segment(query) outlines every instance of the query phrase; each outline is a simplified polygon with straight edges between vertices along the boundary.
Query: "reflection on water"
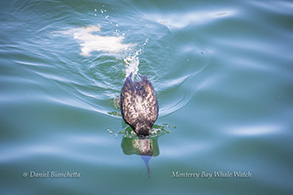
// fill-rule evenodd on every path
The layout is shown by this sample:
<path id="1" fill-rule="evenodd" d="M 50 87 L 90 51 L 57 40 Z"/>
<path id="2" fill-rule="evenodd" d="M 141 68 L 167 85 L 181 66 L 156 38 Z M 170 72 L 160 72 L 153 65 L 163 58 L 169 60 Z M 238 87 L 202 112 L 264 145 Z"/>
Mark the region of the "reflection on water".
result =
<path id="1" fill-rule="evenodd" d="M 128 155 L 137 154 L 135 155 L 140 155 L 142 159 L 145 163 L 148 173 L 149 178 L 150 176 L 149 160 L 150 160 L 152 156 L 158 156 L 159 154 L 159 149 L 158 142 L 157 138 L 147 138 L 143 139 L 135 138 L 124 137 L 121 144 L 122 149 L 124 154 Z"/>
<path id="2" fill-rule="evenodd" d="M 200 11 L 194 12 L 189 12 L 177 14 L 171 13 L 173 14 L 168 14 L 164 13 L 163 15 L 161 14 L 149 14 L 145 15 L 145 19 L 148 20 L 159 23 L 166 26 L 172 33 L 173 31 L 171 30 L 176 30 L 184 28 L 190 25 L 193 25 L 203 23 L 207 23 L 216 19 L 214 18 L 224 17 L 228 17 L 236 14 L 237 10 L 232 10 L 226 9 L 224 10 L 218 10 L 199 12 Z"/>
<path id="3" fill-rule="evenodd" d="M 159 149 L 158 142 L 157 138 L 149 138 L 145 139 L 133 138 L 124 137 L 122 140 L 121 146 L 124 154 L 128 155 L 137 154 L 135 155 L 152 156 L 158 156 L 159 154 Z"/>
<path id="4" fill-rule="evenodd" d="M 164 129 L 172 127 L 168 124 L 165 124 L 161 126 L 155 124 L 152 129 L 148 138 L 143 139 L 139 139 L 137 135 L 134 132 L 129 126 L 123 131 L 122 131 L 118 133 L 123 134 L 123 137 L 121 145 L 122 150 L 125 155 L 140 155 L 141 159 L 144 161 L 148 172 L 148 176 L 150 177 L 150 174 L 149 161 L 151 157 L 155 157 L 159 156 L 160 153 L 158 141 L 158 138 L 164 135 L 164 134 L 171 133 L 168 131 Z M 175 128 L 174 125 L 173 128 Z"/>

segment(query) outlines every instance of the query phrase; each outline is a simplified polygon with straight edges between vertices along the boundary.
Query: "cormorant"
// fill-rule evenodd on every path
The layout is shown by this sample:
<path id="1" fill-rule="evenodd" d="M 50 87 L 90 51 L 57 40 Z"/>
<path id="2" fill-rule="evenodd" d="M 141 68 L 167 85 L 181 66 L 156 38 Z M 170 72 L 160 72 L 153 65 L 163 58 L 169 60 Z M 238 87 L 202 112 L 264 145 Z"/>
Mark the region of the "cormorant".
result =
<path id="1" fill-rule="evenodd" d="M 131 78 L 132 76 L 132 72 L 126 79 L 122 87 L 121 92 L 120 100 L 121 106 L 121 113 L 124 120 L 127 124 L 131 126 L 134 131 L 135 131 L 139 138 L 146 138 L 149 134 L 154 123 L 157 119 L 158 115 L 158 103 L 156 95 L 153 87 L 151 83 L 146 76 L 139 75 L 141 79 L 140 81 L 133 82 Z"/>

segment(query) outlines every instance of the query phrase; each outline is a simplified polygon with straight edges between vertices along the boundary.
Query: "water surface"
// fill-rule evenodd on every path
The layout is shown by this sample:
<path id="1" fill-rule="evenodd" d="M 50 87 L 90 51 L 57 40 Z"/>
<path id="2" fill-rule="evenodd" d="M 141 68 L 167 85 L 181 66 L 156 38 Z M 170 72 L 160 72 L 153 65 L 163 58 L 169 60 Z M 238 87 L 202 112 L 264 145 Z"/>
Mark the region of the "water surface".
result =
<path id="1" fill-rule="evenodd" d="M 223 1 L 219 2 L 205 1 L 94 1 L 90 0 L 76 1 L 55 1 L 14 0 L 0 2 L 0 172 L 0 194 L 48 194 L 52 193 L 89 194 L 145 194 L 244 193 L 289 194 L 293 192 L 292 181 L 292 151 L 293 81 L 292 32 L 293 4 L 289 1 Z M 131 72 L 135 73 L 134 79 L 138 79 L 137 73 L 146 75 L 153 84 L 158 97 L 160 113 L 149 140 L 140 141 L 123 121 L 116 101 L 125 78 Z M 246 177 L 234 175 L 242 172 Z M 151 171 L 149 178 L 146 163 Z"/>

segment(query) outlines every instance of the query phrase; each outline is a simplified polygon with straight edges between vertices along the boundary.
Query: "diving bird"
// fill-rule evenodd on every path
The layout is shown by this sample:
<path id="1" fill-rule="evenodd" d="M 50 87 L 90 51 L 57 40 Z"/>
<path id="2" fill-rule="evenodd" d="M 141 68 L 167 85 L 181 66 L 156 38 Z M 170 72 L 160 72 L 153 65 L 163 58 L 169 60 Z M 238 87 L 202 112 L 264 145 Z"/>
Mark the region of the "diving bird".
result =
<path id="1" fill-rule="evenodd" d="M 133 82 L 131 78 L 133 73 L 131 73 L 126 79 L 122 87 L 121 92 L 120 100 L 121 112 L 123 118 L 126 123 L 131 126 L 134 131 L 135 131 L 139 138 L 147 138 L 155 121 L 157 120 L 158 114 L 158 103 L 156 95 L 153 87 L 151 83 L 146 76 L 139 75 L 141 80 L 139 81 Z"/>

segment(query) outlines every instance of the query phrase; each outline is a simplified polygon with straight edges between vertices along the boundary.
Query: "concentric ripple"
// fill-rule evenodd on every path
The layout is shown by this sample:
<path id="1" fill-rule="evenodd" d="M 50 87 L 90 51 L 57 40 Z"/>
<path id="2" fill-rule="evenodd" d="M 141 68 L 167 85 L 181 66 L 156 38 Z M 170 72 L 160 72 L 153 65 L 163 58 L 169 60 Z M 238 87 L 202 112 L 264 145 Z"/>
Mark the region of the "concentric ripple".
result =
<path id="1" fill-rule="evenodd" d="M 203 41 L 197 32 L 192 39 L 186 36 L 189 27 L 193 23 L 182 26 L 178 26 L 174 21 L 175 15 L 173 19 L 168 16 L 167 22 L 162 20 L 153 20 L 153 18 L 161 18 L 164 16 L 148 17 L 144 14 L 133 13 L 133 18 L 128 20 L 130 22 L 125 24 L 125 19 L 111 16 L 105 7 L 102 9 L 95 9 L 90 13 L 91 17 L 98 18 L 99 24 L 90 25 L 69 29 L 60 30 L 52 32 L 52 37 L 58 39 L 61 37 L 72 44 L 78 44 L 79 46 L 74 48 L 75 58 L 71 58 L 63 59 L 65 64 L 75 64 L 75 74 L 79 77 L 77 82 L 73 81 L 69 82 L 74 90 L 75 96 L 80 100 L 89 105 L 92 109 L 111 116 L 119 116 L 119 108 L 115 106 L 115 102 L 120 93 L 121 87 L 125 78 L 132 72 L 137 80 L 137 73 L 147 76 L 152 82 L 157 93 L 159 104 L 160 117 L 170 114 L 185 106 L 195 94 L 204 81 L 200 77 L 200 73 L 208 67 L 212 56 L 212 51 L 205 47 L 205 41 Z M 72 75 L 69 79 L 73 79 Z"/>

